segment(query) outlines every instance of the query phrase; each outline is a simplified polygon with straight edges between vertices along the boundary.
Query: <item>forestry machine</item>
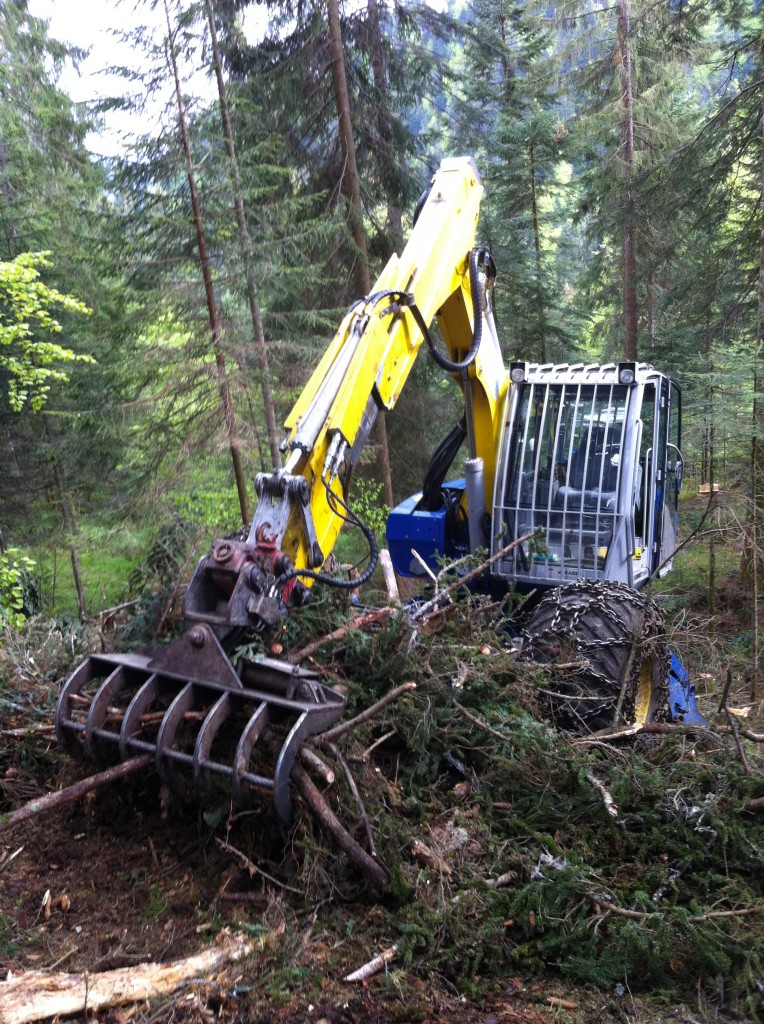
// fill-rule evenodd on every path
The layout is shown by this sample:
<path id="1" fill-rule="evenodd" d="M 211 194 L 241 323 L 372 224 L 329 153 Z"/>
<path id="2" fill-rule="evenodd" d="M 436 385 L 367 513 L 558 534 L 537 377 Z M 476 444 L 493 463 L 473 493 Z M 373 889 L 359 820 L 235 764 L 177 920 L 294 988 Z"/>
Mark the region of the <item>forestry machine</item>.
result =
<path id="1" fill-rule="evenodd" d="M 673 380 L 644 363 L 540 365 L 519 361 L 504 365 L 493 316 L 494 262 L 488 250 L 474 244 L 483 185 L 471 158 L 444 159 L 418 209 L 403 255 L 393 255 L 370 293 L 353 304 L 285 422 L 284 467 L 256 476 L 258 506 L 246 540 L 220 539 L 196 567 L 184 601 L 185 634 L 173 644 L 121 654 L 92 655 L 68 679 L 57 703 L 56 724 L 59 741 L 77 758 L 88 754 L 101 766 L 151 753 L 163 783 L 182 793 L 191 779 L 204 797 L 220 775 L 228 778 L 236 805 L 246 805 L 263 789 L 271 792 L 280 818 L 291 821 L 289 777 L 297 753 L 308 736 L 327 729 L 342 714 L 344 699 L 321 684 L 317 673 L 270 657 L 232 659 L 246 631 L 275 627 L 287 611 L 308 601 L 314 582 L 353 590 L 370 578 L 377 561 L 377 540 L 349 507 L 349 481 L 379 411 L 393 409 L 422 345 L 463 390 L 465 417 L 434 453 L 421 493 L 403 502 L 390 515 L 386 534 L 394 566 L 402 576 L 418 575 L 471 552 L 490 564 L 477 583 L 491 592 L 514 590 L 542 596 L 525 622 L 515 624 L 511 640 L 532 662 L 575 662 L 574 672 L 555 671 L 554 684 L 536 695 L 559 725 L 580 730 L 671 716 L 702 723 L 686 672 L 664 643 L 660 616 L 639 590 L 651 577 L 668 572 L 676 540 L 677 502 L 684 468 L 680 448 L 680 390 Z M 327 568 L 327 559 L 345 522 L 360 526 L 369 541 L 370 563 L 359 579 L 338 579 Z M 463 479 L 443 482 L 462 443 L 467 447 Z"/>

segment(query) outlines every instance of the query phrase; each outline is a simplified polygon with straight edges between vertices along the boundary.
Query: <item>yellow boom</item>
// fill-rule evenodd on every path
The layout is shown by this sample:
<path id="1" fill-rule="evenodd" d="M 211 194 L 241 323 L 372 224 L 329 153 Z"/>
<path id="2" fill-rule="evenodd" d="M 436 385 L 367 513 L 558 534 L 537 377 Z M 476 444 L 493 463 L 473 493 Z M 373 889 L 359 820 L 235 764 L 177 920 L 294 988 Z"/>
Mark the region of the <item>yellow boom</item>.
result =
<path id="1" fill-rule="evenodd" d="M 352 306 L 285 422 L 287 459 L 284 471 L 257 479 L 261 501 L 249 541 L 255 543 L 258 529 L 262 526 L 298 569 L 317 567 L 333 548 L 343 522 L 327 496 L 327 488 L 344 499 L 344 483 L 365 442 L 379 409 L 393 409 L 424 340 L 421 320 L 425 326 L 437 318 L 450 363 L 461 364 L 470 351 L 474 337 L 473 282 L 470 264 L 483 188 L 471 157 L 443 160 L 402 254 L 392 256 L 369 295 Z M 490 507 L 497 445 L 507 381 L 490 312 L 490 284 L 482 274 L 483 294 L 477 298 L 482 310 L 483 339 L 472 365 L 455 373 L 463 386 L 474 433 L 470 438 L 472 454 L 484 458 L 486 507 Z M 269 492 L 285 490 L 283 481 L 300 476 L 306 483 L 293 487 L 292 508 L 276 510 L 276 494 L 268 501 Z M 298 489 L 303 500 L 293 500 Z"/>

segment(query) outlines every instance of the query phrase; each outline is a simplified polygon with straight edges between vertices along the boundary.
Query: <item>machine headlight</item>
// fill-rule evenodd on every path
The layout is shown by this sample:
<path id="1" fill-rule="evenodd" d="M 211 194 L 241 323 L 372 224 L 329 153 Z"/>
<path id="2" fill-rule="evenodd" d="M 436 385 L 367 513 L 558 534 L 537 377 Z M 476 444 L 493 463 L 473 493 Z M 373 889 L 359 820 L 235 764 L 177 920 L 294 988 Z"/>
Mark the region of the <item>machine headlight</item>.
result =
<path id="1" fill-rule="evenodd" d="M 510 380 L 515 384 L 519 384 L 524 382 L 526 374 L 526 370 L 525 363 L 510 363 Z"/>
<path id="2" fill-rule="evenodd" d="M 634 363 L 620 363 L 618 367 L 618 377 L 619 383 L 626 385 L 633 384 L 636 378 L 636 368 Z"/>

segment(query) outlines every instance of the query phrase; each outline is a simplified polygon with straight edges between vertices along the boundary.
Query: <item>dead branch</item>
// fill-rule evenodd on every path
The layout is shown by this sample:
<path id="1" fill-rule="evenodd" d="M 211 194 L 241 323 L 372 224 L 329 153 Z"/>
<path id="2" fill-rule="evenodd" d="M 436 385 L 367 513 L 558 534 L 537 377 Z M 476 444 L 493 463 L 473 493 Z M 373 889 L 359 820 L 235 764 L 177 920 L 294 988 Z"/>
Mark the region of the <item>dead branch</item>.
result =
<path id="1" fill-rule="evenodd" d="M 240 903 L 251 903 L 258 907 L 266 907 L 271 900 L 268 894 L 259 892 L 239 891 L 235 892 L 223 891 L 217 897 L 221 902 Z"/>
<path id="2" fill-rule="evenodd" d="M 388 597 L 389 604 L 393 606 L 400 606 L 400 595 L 389 549 L 382 547 L 379 553 L 379 560 L 382 571 Z"/>
<path id="3" fill-rule="evenodd" d="M 664 916 L 664 912 L 658 911 L 639 911 L 622 908 L 601 897 L 589 894 L 589 898 L 596 907 L 602 908 L 619 916 L 635 920 L 643 920 L 650 917 L 659 916 Z M 749 916 L 758 910 L 754 907 L 723 911 L 710 911 L 687 919 L 695 924 L 709 920 Z"/>
<path id="4" fill-rule="evenodd" d="M 313 742 L 320 746 L 333 742 L 341 736 L 363 724 L 383 710 L 401 696 L 416 689 L 416 682 L 407 682 L 392 690 L 382 698 L 354 718 L 339 724 L 333 728 L 312 738 Z"/>
<path id="5" fill-rule="evenodd" d="M 455 700 L 453 703 L 458 712 L 479 728 L 505 743 L 511 743 L 511 739 L 493 728 L 473 714 Z"/>
<path id="6" fill-rule="evenodd" d="M 510 871 L 502 874 L 494 879 L 487 879 L 485 884 L 490 887 L 496 889 L 505 887 L 515 882 L 517 877 L 516 873 Z"/>
<path id="7" fill-rule="evenodd" d="M 363 752 L 360 756 L 360 758 L 350 758 L 350 760 L 357 760 L 365 764 L 369 762 L 371 753 L 376 749 L 382 745 L 388 740 L 397 735 L 397 730 L 394 728 L 385 733 L 377 739 L 368 747 Z"/>
<path id="8" fill-rule="evenodd" d="M 739 735 L 755 743 L 764 743 L 764 734 L 755 732 L 749 729 L 740 728 L 738 723 L 737 728 Z M 719 734 L 728 734 L 732 731 L 729 726 L 722 725 L 718 727 Z M 734 716 L 734 712 L 730 712 Z"/>
<path id="9" fill-rule="evenodd" d="M 764 743 L 764 734 L 754 732 L 748 729 L 740 729 L 740 735 L 753 742 L 760 743 Z"/>
<path id="10" fill-rule="evenodd" d="M 656 910 L 650 912 L 638 911 L 622 908 L 602 898 L 591 895 L 589 897 L 596 908 L 602 908 L 619 916 L 635 920 L 642 920 L 654 916 L 660 916 L 661 912 Z"/>
<path id="11" fill-rule="evenodd" d="M 121 763 L 62 789 L 30 801 L 14 811 L 4 820 L 0 819 L 0 831 L 36 815 L 51 810 L 64 804 L 79 799 L 95 789 L 102 788 L 154 764 L 156 758 L 152 755 L 146 754 Z"/>
<path id="12" fill-rule="evenodd" d="M 334 772 L 318 755 L 314 750 L 304 744 L 300 749 L 300 758 L 306 766 L 313 769 L 320 777 L 327 786 L 333 785 L 336 780 L 336 776 Z"/>
<path id="13" fill-rule="evenodd" d="M 724 712 L 727 719 L 730 731 L 733 737 L 739 761 L 740 761 L 744 774 L 750 776 L 751 770 L 747 760 L 741 739 L 737 723 L 734 717 L 725 704 Z"/>
<path id="14" fill-rule="evenodd" d="M 98 973 L 50 973 L 43 971 L 29 971 L 0 983 L 0 1024 L 25 1024 L 47 1018 L 97 1012 L 108 1007 L 141 1002 L 157 996 L 174 992 L 183 982 L 206 976 L 230 963 L 250 955 L 258 946 L 240 935 L 224 935 L 221 942 L 199 954 L 167 964 L 150 963 Z"/>
<path id="15" fill-rule="evenodd" d="M 376 956 L 364 965 L 345 977 L 345 982 L 357 982 L 364 981 L 381 970 L 394 959 L 397 954 L 397 945 L 394 945 Z"/>
<path id="16" fill-rule="evenodd" d="M 395 609 L 391 607 L 383 607 L 372 612 L 362 614 L 330 633 L 290 653 L 286 659 L 290 664 L 295 664 L 308 657 L 324 645 L 344 638 L 349 632 L 383 620 L 394 615 Z"/>
<path id="17" fill-rule="evenodd" d="M 188 555 L 181 568 L 175 583 L 169 597 L 164 606 L 153 635 L 154 641 L 160 636 L 166 620 L 170 612 L 178 594 L 185 576 L 193 558 L 195 557 L 199 541 L 197 539 L 193 543 Z"/>
<path id="18" fill-rule="evenodd" d="M 756 912 L 756 908 L 742 908 L 738 910 L 718 911 L 712 911 L 702 914 L 693 916 L 689 920 L 696 924 L 707 920 L 741 917 L 748 916 Z"/>
<path id="19" fill-rule="evenodd" d="M 756 811 L 764 808 L 764 797 L 750 798 L 745 805 L 743 810 L 750 811 Z"/>
<path id="20" fill-rule="evenodd" d="M 22 728 L 10 729 L 4 730 L 0 730 L 0 737 L 15 738 L 24 738 L 30 736 L 50 734 L 55 732 L 55 725 L 39 725 Z"/>
<path id="21" fill-rule="evenodd" d="M 452 876 L 452 868 L 444 861 L 442 857 L 420 840 L 414 839 L 409 848 L 412 856 L 421 863 L 437 871 L 446 877 Z"/>
<path id="22" fill-rule="evenodd" d="M 104 609 L 98 612 L 96 617 L 100 619 L 106 619 L 124 610 L 134 607 L 138 604 L 140 599 L 134 599 L 110 608 Z"/>
<path id="23" fill-rule="evenodd" d="M 618 819 L 618 808 L 612 796 L 607 789 L 602 781 L 595 777 L 592 773 L 587 771 L 585 777 L 587 781 L 601 796 L 607 813 L 614 819 Z"/>
<path id="24" fill-rule="evenodd" d="M 249 874 L 251 878 L 257 874 L 272 884 L 301 896 L 305 895 L 304 891 L 296 888 L 284 882 L 265 872 L 248 857 L 243 852 L 232 846 L 222 839 L 218 838 L 216 841 L 220 848 L 232 855 Z"/>
<path id="25" fill-rule="evenodd" d="M 572 1011 L 579 1009 L 580 1004 L 563 998 L 548 995 L 547 1000 L 551 1007 L 554 1007 Z"/>
<path id="26" fill-rule="evenodd" d="M 423 617 L 437 608 L 441 600 L 445 597 L 449 597 L 455 590 L 476 578 L 497 561 L 504 557 L 517 546 L 534 538 L 535 530 L 513 541 L 480 565 L 455 581 L 438 593 L 438 595 L 418 608 L 411 617 L 413 621 Z"/>
<path id="27" fill-rule="evenodd" d="M 349 766 L 341 751 L 333 744 L 327 744 L 327 747 L 340 765 L 345 775 L 348 785 L 355 800 L 358 811 L 367 836 L 367 842 L 371 856 L 377 859 L 377 852 L 369 819 L 363 800 Z"/>
<path id="28" fill-rule="evenodd" d="M 291 777 L 304 801 L 317 818 L 321 827 L 367 877 L 372 885 L 379 890 L 386 890 L 390 883 L 389 874 L 382 864 L 364 851 L 340 823 L 311 779 L 300 765 L 295 764 L 292 769 Z"/>
<path id="29" fill-rule="evenodd" d="M 636 723 L 619 731 L 595 733 L 592 737 L 581 737 L 570 740 L 574 746 L 596 742 L 601 743 L 619 739 L 629 738 L 642 733 L 654 735 L 671 735 L 688 734 L 712 738 L 720 747 L 726 747 L 723 738 L 715 732 L 703 726 L 676 722 L 676 723 L 652 722 L 648 723 Z"/>
<path id="30" fill-rule="evenodd" d="M 721 714 L 727 706 L 728 697 L 732 682 L 732 671 L 728 668 L 727 670 L 725 683 L 718 708 L 718 713 Z"/>

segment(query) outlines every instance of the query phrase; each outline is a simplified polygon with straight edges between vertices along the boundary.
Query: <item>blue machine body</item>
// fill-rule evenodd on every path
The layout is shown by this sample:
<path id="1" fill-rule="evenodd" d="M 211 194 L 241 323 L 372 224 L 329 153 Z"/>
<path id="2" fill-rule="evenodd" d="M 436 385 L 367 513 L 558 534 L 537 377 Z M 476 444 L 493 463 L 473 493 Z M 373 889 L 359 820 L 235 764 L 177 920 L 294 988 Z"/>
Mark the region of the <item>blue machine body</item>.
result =
<path id="1" fill-rule="evenodd" d="M 690 681 L 689 674 L 675 653 L 671 652 L 671 659 L 668 679 L 669 695 L 669 707 L 672 720 L 705 728 L 708 727 L 708 720 L 702 715 L 698 709 L 695 697 L 695 687 Z"/>
<path id="2" fill-rule="evenodd" d="M 442 507 L 434 511 L 417 510 L 422 497 L 421 492 L 406 499 L 389 513 L 386 529 L 387 543 L 395 571 L 402 577 L 421 577 L 426 572 L 414 557 L 411 551 L 416 551 L 434 574 L 438 572 L 444 559 L 458 558 L 468 550 L 467 544 L 466 525 L 462 537 L 454 538 L 453 518 L 461 500 L 465 485 L 464 479 L 460 479 L 443 484 L 444 502 Z"/>

